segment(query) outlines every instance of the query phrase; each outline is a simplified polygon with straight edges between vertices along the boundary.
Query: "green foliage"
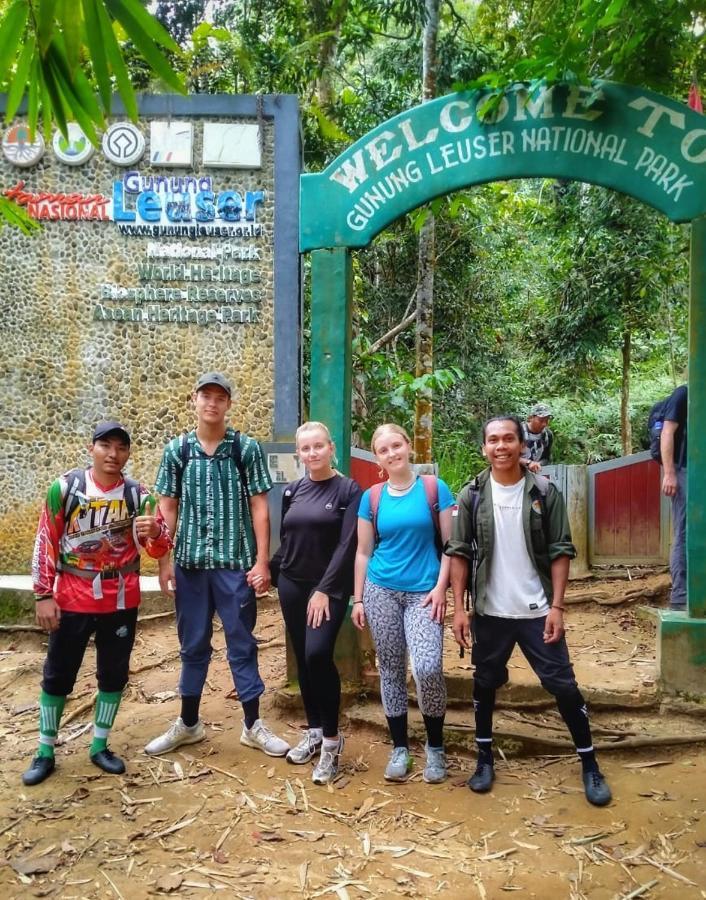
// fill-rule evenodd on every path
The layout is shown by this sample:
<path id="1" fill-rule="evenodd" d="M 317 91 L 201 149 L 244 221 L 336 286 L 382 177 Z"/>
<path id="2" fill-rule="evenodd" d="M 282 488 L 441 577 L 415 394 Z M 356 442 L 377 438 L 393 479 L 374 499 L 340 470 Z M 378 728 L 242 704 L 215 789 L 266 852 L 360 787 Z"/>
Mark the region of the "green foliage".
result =
<path id="1" fill-rule="evenodd" d="M 701 34 L 706 5 L 702 0 L 640 0 L 638 15 L 633 3 L 621 0 L 484 0 L 478 7 L 477 25 L 481 39 L 498 38 L 502 28 L 500 65 L 468 84 L 491 92 L 481 114 L 492 115 L 505 92 L 517 82 L 530 82 L 530 92 L 541 84 L 568 83 L 588 84 L 596 77 L 639 84 L 670 94 L 674 87 L 674 73 L 683 79 L 704 74 Z"/>
<path id="2" fill-rule="evenodd" d="M 118 36 L 125 35 L 151 70 L 172 90 L 184 92 L 184 84 L 164 55 L 164 51 L 178 52 L 179 48 L 162 26 L 145 8 L 139 0 L 12 0 L 0 20 L 0 89 L 8 92 L 5 122 L 11 121 L 25 96 L 30 130 L 34 132 L 41 117 L 45 136 L 49 137 L 54 122 L 66 137 L 68 120 L 78 122 L 92 143 L 98 144 L 97 129 L 105 127 L 105 115 L 110 113 L 113 90 L 117 90 L 131 118 L 137 119 L 137 101 Z"/>
<path id="3" fill-rule="evenodd" d="M 41 231 L 41 226 L 36 220 L 29 216 L 24 208 L 14 203 L 4 196 L 0 195 L 0 227 L 7 225 L 16 228 L 26 235 L 31 235 Z"/>

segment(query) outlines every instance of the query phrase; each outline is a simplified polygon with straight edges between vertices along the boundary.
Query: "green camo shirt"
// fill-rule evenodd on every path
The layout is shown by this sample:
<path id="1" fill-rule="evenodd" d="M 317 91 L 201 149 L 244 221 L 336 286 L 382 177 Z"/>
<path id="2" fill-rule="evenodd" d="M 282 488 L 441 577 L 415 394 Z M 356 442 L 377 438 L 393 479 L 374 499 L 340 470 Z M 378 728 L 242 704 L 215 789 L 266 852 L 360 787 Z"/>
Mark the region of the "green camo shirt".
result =
<path id="1" fill-rule="evenodd" d="M 194 431 L 188 433 L 189 459 L 182 475 L 181 449 L 182 435 L 172 439 L 165 447 L 156 482 L 156 491 L 159 495 L 180 499 L 179 515 L 175 545 L 175 561 L 182 567 L 192 569 L 249 569 L 255 564 L 256 546 L 249 504 L 243 500 L 239 473 L 230 453 L 235 434 L 234 429 L 228 427 L 224 439 L 210 458 L 202 448 Z M 247 495 L 252 496 L 270 491 L 272 483 L 259 442 L 241 433 L 240 438 L 242 464 L 247 478 Z"/>

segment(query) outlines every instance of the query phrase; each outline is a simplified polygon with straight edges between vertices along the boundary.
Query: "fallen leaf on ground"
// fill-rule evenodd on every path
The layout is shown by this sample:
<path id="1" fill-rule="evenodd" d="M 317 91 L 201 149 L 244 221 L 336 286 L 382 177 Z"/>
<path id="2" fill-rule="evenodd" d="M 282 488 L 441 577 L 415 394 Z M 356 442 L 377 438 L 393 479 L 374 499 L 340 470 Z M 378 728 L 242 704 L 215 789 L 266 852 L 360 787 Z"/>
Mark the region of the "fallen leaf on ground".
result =
<path id="1" fill-rule="evenodd" d="M 183 875 L 175 873 L 171 873 L 163 876 L 158 879 L 156 883 L 157 890 L 164 893 L 170 893 L 179 889 L 183 882 Z"/>
<path id="2" fill-rule="evenodd" d="M 270 831 L 253 831 L 252 834 L 253 839 L 257 842 L 263 841 L 270 842 L 281 842 L 285 840 L 278 832 Z"/>
<path id="3" fill-rule="evenodd" d="M 54 870 L 59 862 L 59 855 L 45 855 L 32 858 L 22 857 L 9 861 L 10 865 L 18 874 L 27 875 L 48 873 Z"/>

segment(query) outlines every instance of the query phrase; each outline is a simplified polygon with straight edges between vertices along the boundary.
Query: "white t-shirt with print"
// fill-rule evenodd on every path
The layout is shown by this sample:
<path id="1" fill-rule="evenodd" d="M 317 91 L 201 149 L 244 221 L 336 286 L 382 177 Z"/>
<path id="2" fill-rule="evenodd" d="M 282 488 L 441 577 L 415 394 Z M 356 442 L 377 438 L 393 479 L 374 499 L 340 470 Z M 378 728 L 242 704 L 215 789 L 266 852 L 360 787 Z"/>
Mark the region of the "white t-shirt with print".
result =
<path id="1" fill-rule="evenodd" d="M 522 518 L 522 507 L 525 481 L 523 477 L 517 484 L 507 486 L 496 482 L 491 475 L 491 483 L 494 519 L 494 548 L 487 587 L 485 615 L 516 619 L 541 617 L 547 614 L 549 606 L 541 581 L 533 565 L 526 546 Z"/>

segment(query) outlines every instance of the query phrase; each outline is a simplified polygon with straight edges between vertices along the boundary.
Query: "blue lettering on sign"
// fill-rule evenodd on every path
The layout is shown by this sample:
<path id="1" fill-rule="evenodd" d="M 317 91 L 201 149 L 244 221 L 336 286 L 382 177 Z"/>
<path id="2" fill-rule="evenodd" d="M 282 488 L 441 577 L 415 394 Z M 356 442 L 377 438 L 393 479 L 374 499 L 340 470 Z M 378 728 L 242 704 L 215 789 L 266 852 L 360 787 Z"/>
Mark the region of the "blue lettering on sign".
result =
<path id="1" fill-rule="evenodd" d="M 211 188 L 211 179 L 205 176 L 174 179 L 161 176 L 140 176 L 138 172 L 130 171 L 113 184 L 113 220 L 117 222 L 135 222 L 137 217 L 146 223 L 172 222 L 176 223 L 196 221 L 202 223 L 213 222 L 218 219 L 227 222 L 256 221 L 258 205 L 264 203 L 266 194 L 263 190 L 241 192 L 229 189 L 216 193 Z M 135 210 L 125 208 L 126 193 L 135 199 Z M 172 190 L 167 190 L 167 181 L 182 183 L 168 185 Z M 203 189 L 196 192 L 191 189 L 197 185 Z M 183 185 L 186 189 L 176 190 Z"/>
<path id="2" fill-rule="evenodd" d="M 166 214 L 169 221 L 174 222 L 186 222 L 191 221 L 191 204 L 189 199 L 184 200 L 168 200 L 166 203 Z"/>
<path id="3" fill-rule="evenodd" d="M 196 206 L 196 212 L 195 217 L 197 221 L 204 222 L 215 220 L 216 213 L 214 204 L 215 198 L 214 192 L 209 190 L 199 191 L 195 198 Z"/>
<path id="4" fill-rule="evenodd" d="M 255 221 L 256 215 L 256 204 L 264 202 L 265 196 L 263 190 L 253 191 L 246 192 L 246 199 L 245 208 L 246 212 L 245 217 L 247 221 Z"/>
<path id="5" fill-rule="evenodd" d="M 161 202 L 159 197 L 156 192 L 149 190 L 139 193 L 137 197 L 136 208 L 138 213 L 143 220 L 149 222 L 159 222 L 161 217 Z"/>
<path id="6" fill-rule="evenodd" d="M 114 182 L 113 193 L 113 220 L 117 222 L 135 222 L 136 216 L 134 211 L 124 209 L 124 202 L 123 185 L 121 181 Z"/>
<path id="7" fill-rule="evenodd" d="M 220 193 L 218 196 L 217 207 L 219 217 L 226 221 L 236 222 L 241 220 L 242 200 L 241 194 L 235 191 L 229 190 Z"/>

